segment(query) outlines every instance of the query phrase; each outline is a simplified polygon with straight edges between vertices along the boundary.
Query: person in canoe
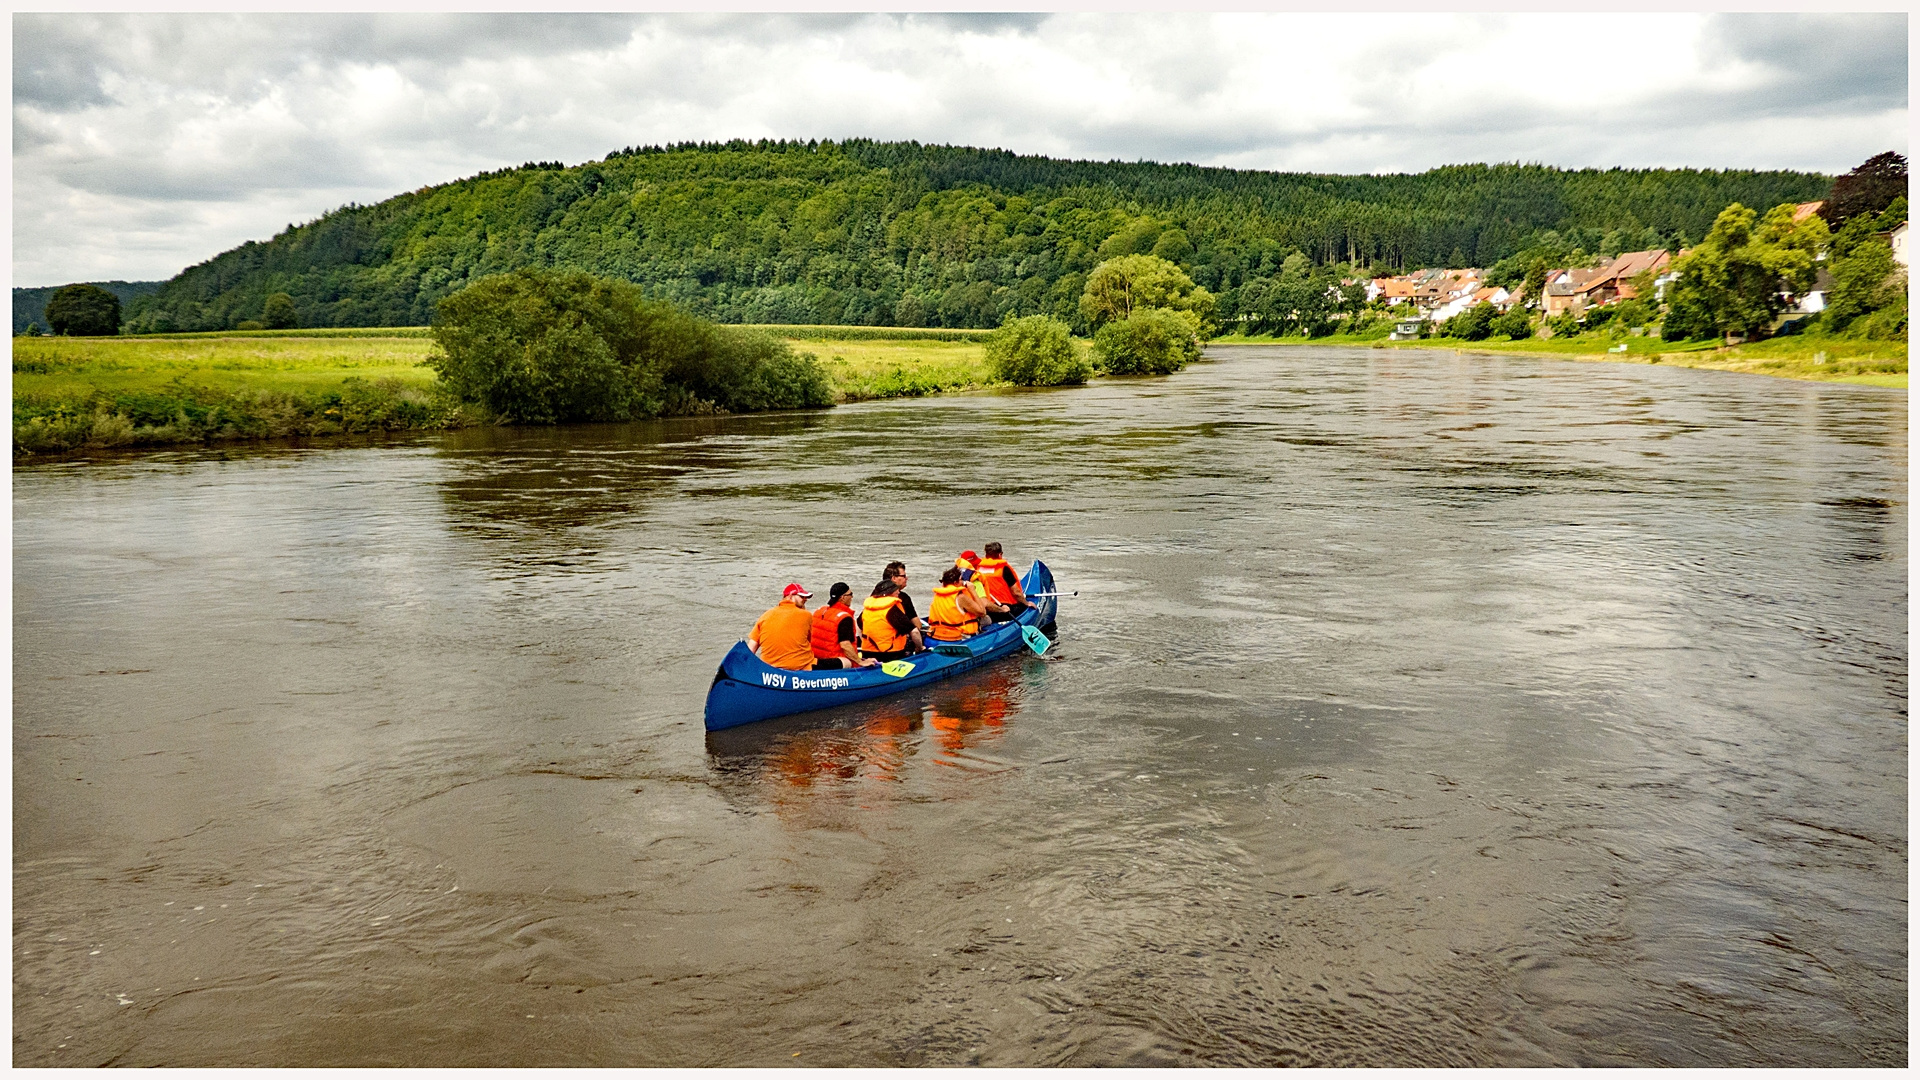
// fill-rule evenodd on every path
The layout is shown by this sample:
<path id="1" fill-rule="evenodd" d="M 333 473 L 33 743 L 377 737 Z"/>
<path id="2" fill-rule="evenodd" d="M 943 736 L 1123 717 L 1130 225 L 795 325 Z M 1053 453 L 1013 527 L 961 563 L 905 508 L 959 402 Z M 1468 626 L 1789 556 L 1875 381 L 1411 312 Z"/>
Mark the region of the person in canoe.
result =
<path id="1" fill-rule="evenodd" d="M 1003 606 L 1004 610 L 989 612 L 993 622 L 1006 622 L 1015 618 L 1026 609 L 1025 598 L 1014 568 L 1002 557 L 1003 549 L 997 541 L 984 546 L 985 555 L 978 562 L 976 575 L 983 578 L 988 594 L 995 603 Z"/>
<path id="2" fill-rule="evenodd" d="M 926 621 L 919 616 L 913 600 L 906 592 L 907 580 L 907 571 L 904 563 L 896 561 L 888 563 L 883 572 L 882 581 L 892 581 L 898 588 L 898 594 L 907 617 L 913 621 L 915 626 L 924 633 L 928 628 Z"/>
<path id="3" fill-rule="evenodd" d="M 943 573 L 940 584 L 934 591 L 928 618 L 931 628 L 931 636 L 937 641 L 958 641 L 978 633 L 980 623 L 988 617 L 988 610 L 968 585 L 962 582 L 962 570 L 957 566 L 949 568 Z"/>
<path id="4" fill-rule="evenodd" d="M 781 602 L 766 612 L 756 621 L 747 639 L 747 647 L 764 662 L 774 667 L 792 670 L 810 669 L 814 661 L 812 643 L 813 614 L 806 610 L 806 602 L 812 595 L 796 582 L 785 586 Z"/>
<path id="5" fill-rule="evenodd" d="M 855 615 L 850 606 L 851 587 L 844 582 L 836 582 L 830 587 L 828 604 L 812 615 L 811 642 L 814 670 L 830 670 L 872 666 L 878 662 L 862 657 L 859 649 Z"/>
<path id="6" fill-rule="evenodd" d="M 899 596 L 899 587 L 894 580 L 884 579 L 874 587 L 872 595 L 864 601 L 861 617 L 861 650 L 866 657 L 883 664 L 924 649 L 922 634 L 914 619 L 908 616 Z"/>
<path id="7" fill-rule="evenodd" d="M 985 580 L 977 571 L 979 556 L 971 550 L 961 552 L 954 565 L 960 572 L 960 580 L 980 603 L 985 612 L 990 614 L 1007 610 L 1005 606 L 994 601 L 987 588 Z"/>

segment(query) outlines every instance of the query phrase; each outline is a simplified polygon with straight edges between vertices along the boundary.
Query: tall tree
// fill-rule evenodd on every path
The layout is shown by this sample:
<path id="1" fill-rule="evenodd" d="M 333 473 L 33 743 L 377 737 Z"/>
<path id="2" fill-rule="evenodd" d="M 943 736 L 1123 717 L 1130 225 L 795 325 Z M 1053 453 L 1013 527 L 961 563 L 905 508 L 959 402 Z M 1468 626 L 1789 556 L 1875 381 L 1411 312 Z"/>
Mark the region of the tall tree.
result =
<path id="1" fill-rule="evenodd" d="M 1811 215 L 1796 224 L 1791 203 L 1774 207 L 1764 218 L 1736 202 L 1721 212 L 1703 243 L 1675 262 L 1671 318 L 1679 315 L 1690 327 L 1703 322 L 1717 332 L 1751 337 L 1763 334 L 1777 315 L 1791 304 L 1789 296 L 1811 288 L 1815 277 L 1814 255 L 1826 245 L 1827 229 L 1821 218 Z"/>
<path id="2" fill-rule="evenodd" d="M 46 316 L 54 334 L 76 336 L 110 336 L 118 333 L 121 320 L 120 299 L 111 292 L 89 284 L 74 284 L 62 288 L 49 299 L 46 308 Z"/>
<path id="3" fill-rule="evenodd" d="M 1820 211 L 1821 215 L 1831 225 L 1838 225 L 1850 218 L 1862 214 L 1877 214 L 1886 209 L 1894 200 L 1908 196 L 1908 162 L 1905 156 L 1889 151 L 1871 157 L 1854 169 L 1836 179 Z"/>
<path id="4" fill-rule="evenodd" d="M 291 329 L 298 327 L 298 316 L 292 296 L 284 292 L 277 292 L 267 297 L 264 304 L 261 320 L 268 329 Z"/>
<path id="5" fill-rule="evenodd" d="M 1204 325 L 1212 316 L 1216 300 L 1209 291 L 1196 285 L 1184 271 L 1165 259 L 1150 255 L 1124 255 L 1100 264 L 1089 276 L 1081 302 L 1081 313 L 1095 329 L 1115 320 L 1124 320 L 1138 309 L 1161 308 L 1189 312 L 1196 316 L 1196 325 Z"/>

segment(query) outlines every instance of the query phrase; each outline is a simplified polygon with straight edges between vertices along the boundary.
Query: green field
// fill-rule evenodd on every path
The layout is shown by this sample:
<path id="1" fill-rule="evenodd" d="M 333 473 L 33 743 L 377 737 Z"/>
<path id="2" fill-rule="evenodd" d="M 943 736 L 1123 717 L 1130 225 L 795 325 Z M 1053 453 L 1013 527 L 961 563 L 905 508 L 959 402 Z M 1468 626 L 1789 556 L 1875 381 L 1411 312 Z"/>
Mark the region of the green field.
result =
<path id="1" fill-rule="evenodd" d="M 84 447 L 151 446 L 235 439 L 319 436 L 389 430 L 436 430 L 490 421 L 477 409 L 452 402 L 437 391 L 435 372 L 422 364 L 436 346 L 423 327 L 154 335 L 105 338 L 13 338 L 13 425 L 16 457 Z M 841 401 L 914 396 L 988 386 L 982 331 L 765 326 L 822 362 Z"/>
<path id="2" fill-rule="evenodd" d="M 1471 342 L 1442 338 L 1400 342 L 1338 334 L 1320 338 L 1220 337 L 1211 344 L 1336 345 L 1382 348 L 1436 349 L 1542 356 L 1573 360 L 1639 363 L 1742 372 L 1813 381 L 1830 381 L 1907 388 L 1907 342 L 1903 341 L 1872 341 L 1814 335 L 1794 335 L 1726 348 L 1713 341 L 1678 343 L 1647 336 L 1614 338 L 1595 334 L 1569 338 Z"/>
<path id="3" fill-rule="evenodd" d="M 421 365 L 434 343 L 417 332 L 327 334 L 298 332 L 98 338 L 17 337 L 13 339 L 13 430 L 16 456 L 68 450 L 83 446 L 149 446 L 224 440 L 457 427 L 483 418 L 436 393 L 434 371 Z"/>

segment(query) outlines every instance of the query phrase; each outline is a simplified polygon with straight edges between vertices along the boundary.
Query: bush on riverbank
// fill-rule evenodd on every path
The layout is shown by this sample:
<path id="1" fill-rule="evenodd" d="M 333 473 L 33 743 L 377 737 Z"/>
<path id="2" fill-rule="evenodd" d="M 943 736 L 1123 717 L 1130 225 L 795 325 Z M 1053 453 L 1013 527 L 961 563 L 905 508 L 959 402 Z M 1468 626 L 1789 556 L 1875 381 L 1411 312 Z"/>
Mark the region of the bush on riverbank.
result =
<path id="1" fill-rule="evenodd" d="M 1106 323 L 1095 335 L 1094 345 L 1102 370 L 1108 375 L 1163 375 L 1179 371 L 1200 355 L 1198 319 L 1190 313 L 1161 308 L 1140 308 L 1123 319 Z"/>
<path id="2" fill-rule="evenodd" d="M 486 421 L 486 413 L 417 384 L 394 378 L 371 380 L 348 376 L 335 391 L 307 394 L 260 390 L 224 390 L 177 381 L 159 389 L 97 391 L 80 398 L 16 394 L 12 416 L 15 456 L 95 448 L 181 445 L 224 440 L 322 436 L 408 430 L 444 430 Z"/>
<path id="3" fill-rule="evenodd" d="M 1068 324 L 1051 316 L 1037 315 L 1007 321 L 990 336 L 986 344 L 986 358 L 993 378 L 1023 386 L 1052 386 L 1084 383 L 1092 373 L 1092 366 L 1075 347 Z"/>
<path id="4" fill-rule="evenodd" d="M 481 405 L 508 422 L 540 424 L 581 421 L 610 421 L 714 411 L 739 412 L 832 405 L 832 389 L 813 357 L 763 333 L 716 326 L 663 302 L 647 300 L 633 284 L 574 272 L 524 270 L 486 278 L 440 302 L 432 330 L 443 351 L 428 359 L 450 394 L 460 400 Z"/>

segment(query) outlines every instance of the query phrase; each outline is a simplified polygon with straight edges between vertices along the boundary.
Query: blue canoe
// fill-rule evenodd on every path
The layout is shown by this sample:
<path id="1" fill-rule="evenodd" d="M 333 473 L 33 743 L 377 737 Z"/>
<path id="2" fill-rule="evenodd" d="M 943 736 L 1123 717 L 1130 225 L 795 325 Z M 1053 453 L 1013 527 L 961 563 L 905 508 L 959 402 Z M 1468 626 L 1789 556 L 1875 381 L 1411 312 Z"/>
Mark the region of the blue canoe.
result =
<path id="1" fill-rule="evenodd" d="M 748 649 L 744 641 L 736 643 L 723 660 L 710 687 L 705 706 L 705 727 L 710 732 L 788 715 L 854 703 L 909 690 L 971 670 L 1025 649 L 1021 627 L 1050 628 L 1055 620 L 1058 597 L 1048 596 L 1031 601 L 1021 616 L 958 643 L 928 643 L 934 648 L 905 658 L 911 670 L 895 676 L 875 667 L 827 671 L 785 670 L 764 663 Z M 1053 576 L 1045 564 L 1036 560 L 1021 582 L 1026 595 L 1055 592 Z"/>

